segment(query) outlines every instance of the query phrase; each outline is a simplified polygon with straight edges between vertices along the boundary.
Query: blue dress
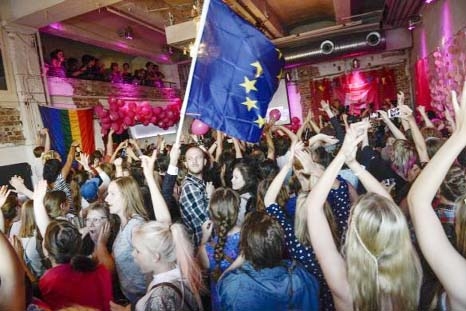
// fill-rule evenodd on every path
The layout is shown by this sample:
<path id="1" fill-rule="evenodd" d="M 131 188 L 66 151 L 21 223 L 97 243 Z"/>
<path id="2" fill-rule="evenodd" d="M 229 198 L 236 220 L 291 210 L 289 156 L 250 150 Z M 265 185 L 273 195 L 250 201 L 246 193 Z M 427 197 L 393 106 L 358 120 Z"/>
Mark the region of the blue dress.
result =
<path id="1" fill-rule="evenodd" d="M 215 273 L 217 266 L 214 256 L 215 245 L 216 245 L 218 240 L 217 237 L 214 237 L 211 242 L 205 245 L 206 250 L 209 260 L 209 271 L 211 276 L 210 285 L 211 294 L 212 310 L 214 311 L 221 310 L 220 305 L 219 298 L 217 290 L 217 278 L 220 276 Z M 220 262 L 219 269 L 220 267 L 220 273 L 223 273 L 239 255 L 239 250 L 240 232 L 239 232 L 227 236 L 223 252 L 224 252 L 224 258 Z"/>

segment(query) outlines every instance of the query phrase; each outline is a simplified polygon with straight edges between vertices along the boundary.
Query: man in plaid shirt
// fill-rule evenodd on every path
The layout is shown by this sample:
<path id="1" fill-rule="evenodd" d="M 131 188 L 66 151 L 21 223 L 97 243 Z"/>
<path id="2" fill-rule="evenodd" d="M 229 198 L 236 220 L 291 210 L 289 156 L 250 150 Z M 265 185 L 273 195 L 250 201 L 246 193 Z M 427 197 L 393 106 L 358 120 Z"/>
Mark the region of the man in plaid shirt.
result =
<path id="1" fill-rule="evenodd" d="M 207 192 L 212 193 L 211 189 L 213 190 L 211 183 L 206 184 L 202 175 L 206 160 L 204 153 L 199 147 L 191 147 L 186 151 L 185 160 L 185 164 L 189 173 L 184 180 L 182 186 L 180 201 L 181 217 L 189 235 L 191 235 L 195 247 L 198 247 L 202 237 L 202 224 L 209 218 L 208 213 L 209 196 Z"/>

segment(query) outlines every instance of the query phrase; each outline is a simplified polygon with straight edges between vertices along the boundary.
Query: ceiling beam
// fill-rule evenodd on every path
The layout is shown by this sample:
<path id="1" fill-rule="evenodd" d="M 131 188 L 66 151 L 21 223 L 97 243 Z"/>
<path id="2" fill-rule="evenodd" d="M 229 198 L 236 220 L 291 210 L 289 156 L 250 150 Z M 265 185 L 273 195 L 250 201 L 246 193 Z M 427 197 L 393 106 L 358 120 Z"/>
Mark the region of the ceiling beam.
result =
<path id="1" fill-rule="evenodd" d="M 267 3 L 266 1 L 254 0 L 241 0 L 240 3 L 255 16 L 259 25 L 264 27 L 272 34 L 274 38 L 282 37 L 287 34 L 280 21 L 277 15 L 273 10 Z"/>
<path id="2" fill-rule="evenodd" d="M 6 23 L 14 23 L 35 28 L 40 28 L 48 25 L 52 23 L 59 22 L 92 11 L 102 8 L 106 6 L 116 4 L 122 0 L 48 0 L 40 1 L 22 0 L 10 0 L 10 12 L 7 14 Z"/>
<path id="3" fill-rule="evenodd" d="M 337 24 L 342 20 L 352 15 L 351 12 L 351 0 L 333 0 L 333 4 L 335 13 L 335 20 Z"/>

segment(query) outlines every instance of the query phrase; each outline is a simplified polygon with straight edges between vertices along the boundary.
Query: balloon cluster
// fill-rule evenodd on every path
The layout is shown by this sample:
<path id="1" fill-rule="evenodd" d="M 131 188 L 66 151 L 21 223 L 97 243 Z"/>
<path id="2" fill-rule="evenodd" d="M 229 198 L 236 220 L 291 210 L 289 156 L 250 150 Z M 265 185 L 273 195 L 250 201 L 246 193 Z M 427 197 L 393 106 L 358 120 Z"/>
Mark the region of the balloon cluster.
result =
<path id="1" fill-rule="evenodd" d="M 105 109 L 101 104 L 95 105 L 94 110 L 100 121 L 102 134 L 106 135 L 111 127 L 115 133 L 120 134 L 129 127 L 139 123 L 146 125 L 153 124 L 165 130 L 179 122 L 180 116 L 181 101 L 179 100 L 165 107 L 152 107 L 148 101 L 139 102 L 128 100 L 124 100 L 111 97 L 108 100 L 109 108 Z"/>
<path id="2" fill-rule="evenodd" d="M 301 120 L 297 117 L 296 116 L 291 118 L 291 124 L 285 126 L 289 129 L 295 133 L 298 131 L 301 126 Z"/>

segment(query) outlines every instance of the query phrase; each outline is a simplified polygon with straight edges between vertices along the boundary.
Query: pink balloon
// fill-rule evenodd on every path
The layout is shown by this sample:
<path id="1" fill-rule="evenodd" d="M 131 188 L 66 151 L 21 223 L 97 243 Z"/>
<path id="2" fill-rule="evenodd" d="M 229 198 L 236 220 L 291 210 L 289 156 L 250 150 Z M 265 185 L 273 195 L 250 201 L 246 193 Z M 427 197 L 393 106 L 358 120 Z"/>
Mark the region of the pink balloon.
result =
<path id="1" fill-rule="evenodd" d="M 153 114 L 154 115 L 159 115 L 162 111 L 163 110 L 159 107 L 154 107 L 152 108 Z"/>
<path id="2" fill-rule="evenodd" d="M 116 112 L 112 111 L 110 114 L 110 119 L 113 121 L 117 120 L 118 118 L 119 120 L 119 114 Z"/>
<path id="3" fill-rule="evenodd" d="M 135 112 L 137 107 L 136 103 L 134 102 L 130 102 L 128 105 L 129 110 L 133 112 Z"/>
<path id="4" fill-rule="evenodd" d="M 122 106 L 126 103 L 122 100 L 120 99 L 119 98 L 116 102 L 117 106 L 121 107 Z"/>
<path id="5" fill-rule="evenodd" d="M 269 117 L 272 118 L 277 121 L 280 120 L 281 114 L 280 110 L 276 109 L 274 109 L 269 112 Z"/>
<path id="6" fill-rule="evenodd" d="M 108 102 L 110 103 L 108 104 L 116 103 L 117 99 L 114 97 L 109 97 Z"/>
<path id="7" fill-rule="evenodd" d="M 300 124 L 301 122 L 301 120 L 297 117 L 295 116 L 294 118 L 293 116 L 291 120 L 293 124 Z"/>
<path id="8" fill-rule="evenodd" d="M 102 105 L 100 104 L 99 104 L 95 106 L 94 109 L 95 112 L 97 116 L 101 116 L 102 112 L 103 114 L 104 109 Z"/>
<path id="9" fill-rule="evenodd" d="M 126 125 L 130 125 L 132 120 L 129 116 L 127 116 L 124 118 L 124 122 Z"/>
<path id="10" fill-rule="evenodd" d="M 114 122 L 111 126 L 111 127 L 116 133 L 118 131 L 120 127 L 119 124 L 115 123 Z"/>
<path id="11" fill-rule="evenodd" d="M 101 133 L 102 135 L 106 135 L 108 133 L 108 129 L 106 129 L 102 127 L 101 129 Z"/>
<path id="12" fill-rule="evenodd" d="M 191 126 L 191 132 L 196 135 L 202 135 L 206 134 L 209 130 L 210 129 L 208 125 L 197 119 L 194 119 L 194 120 Z"/>

